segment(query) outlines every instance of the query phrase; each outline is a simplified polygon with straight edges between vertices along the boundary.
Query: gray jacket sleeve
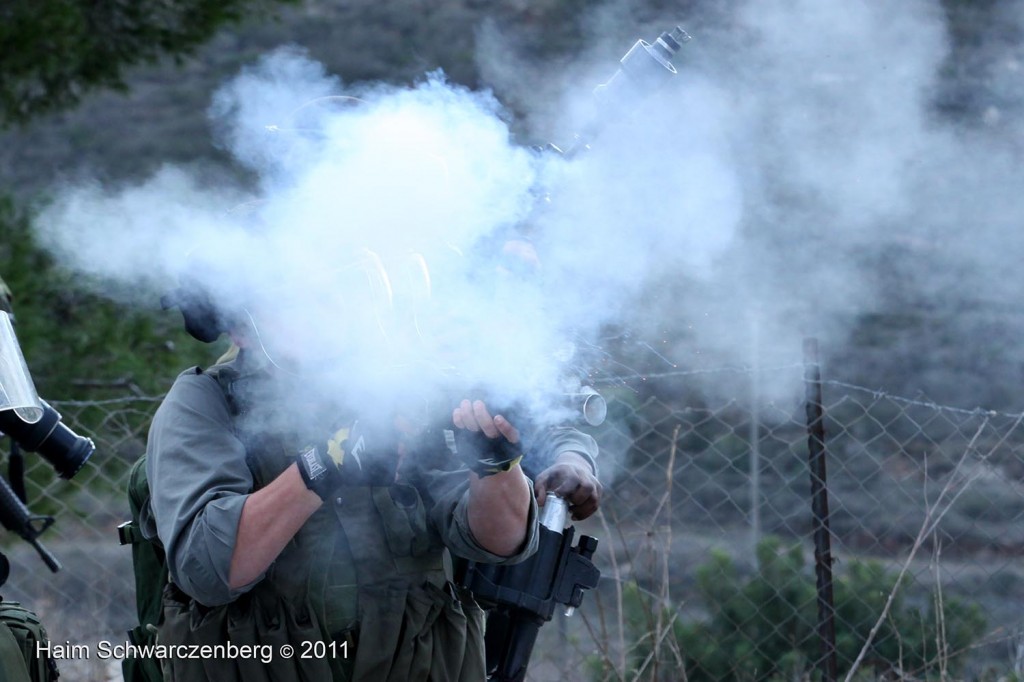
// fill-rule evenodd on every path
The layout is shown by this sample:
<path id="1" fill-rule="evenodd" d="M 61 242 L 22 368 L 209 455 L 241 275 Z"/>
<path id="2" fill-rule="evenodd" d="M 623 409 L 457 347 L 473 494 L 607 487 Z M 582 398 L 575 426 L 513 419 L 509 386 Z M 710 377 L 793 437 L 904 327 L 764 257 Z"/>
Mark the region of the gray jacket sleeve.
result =
<path id="1" fill-rule="evenodd" d="M 430 510 L 431 523 L 440 534 L 444 543 L 454 555 L 484 563 L 513 564 L 524 560 L 535 552 L 538 544 L 538 510 L 535 496 L 531 494 L 526 539 L 518 552 L 512 556 L 504 557 L 492 553 L 480 546 L 470 531 L 468 520 L 468 486 L 467 473 L 465 469 L 455 472 L 435 473 L 431 486 L 435 501 Z M 527 446 L 527 452 L 523 459 L 524 471 L 532 478 L 554 463 L 559 455 L 568 452 L 578 453 L 590 462 L 596 476 L 597 470 L 596 459 L 598 452 L 597 442 L 591 437 L 572 427 L 551 427 L 540 432 Z"/>
<path id="2" fill-rule="evenodd" d="M 597 462 L 598 446 L 594 438 L 572 427 L 559 426 L 545 429 L 530 438 L 527 444 L 527 451 L 523 461 L 524 470 L 533 478 L 555 463 L 559 455 L 568 452 L 580 453 L 590 464 L 596 477 L 598 471 Z"/>
<path id="3" fill-rule="evenodd" d="M 256 583 L 234 590 L 228 588 L 231 557 L 235 546 L 242 508 L 253 487 L 252 475 L 247 465 L 245 448 L 233 431 L 228 407 L 216 380 L 193 369 L 180 375 L 154 416 L 147 445 L 147 474 L 151 495 L 150 503 L 156 532 L 165 549 L 171 578 L 178 587 L 204 605 L 212 606 L 230 602 Z"/>
<path id="4" fill-rule="evenodd" d="M 451 472 L 434 472 L 428 476 L 431 502 L 427 510 L 429 522 L 444 544 L 454 555 L 477 562 L 499 564 L 512 564 L 525 560 L 536 551 L 538 543 L 538 514 L 536 500 L 531 491 L 526 536 L 523 544 L 516 553 L 510 556 L 497 555 L 482 547 L 472 534 L 469 526 L 468 513 L 469 494 L 468 469 L 461 469 Z"/>

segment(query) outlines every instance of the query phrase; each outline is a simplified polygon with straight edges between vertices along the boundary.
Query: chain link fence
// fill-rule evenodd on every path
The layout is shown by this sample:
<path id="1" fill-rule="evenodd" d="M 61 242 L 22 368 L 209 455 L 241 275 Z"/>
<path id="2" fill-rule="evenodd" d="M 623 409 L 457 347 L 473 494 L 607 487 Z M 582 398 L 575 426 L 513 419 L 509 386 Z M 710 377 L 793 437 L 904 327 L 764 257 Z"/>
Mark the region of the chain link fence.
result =
<path id="1" fill-rule="evenodd" d="M 819 679 L 831 659 L 839 676 L 869 677 L 1002 679 L 1024 675 L 1024 629 L 1019 615 L 1024 604 L 1024 433 L 1020 414 L 961 409 L 895 396 L 834 380 L 820 382 L 827 470 L 819 479 L 828 497 L 830 533 L 824 534 L 812 511 L 808 415 L 816 419 L 802 390 L 785 400 L 767 400 L 758 389 L 769 373 L 799 388 L 806 375 L 802 365 L 758 372 L 732 371 L 727 398 L 713 399 L 681 389 L 693 378 L 682 371 L 653 381 L 621 379 L 601 388 L 609 401 L 609 420 L 593 431 L 602 446 L 601 477 L 605 487 L 601 513 L 576 525 L 577 532 L 597 537 L 601 582 L 571 619 L 559 614 L 541 630 L 529 675 L 532 680 L 700 680 Z M 143 452 L 149 419 L 159 400 L 155 398 L 129 397 L 104 402 L 51 401 L 72 429 L 95 438 L 98 450 L 84 470 L 70 481 L 59 480 L 44 459 L 28 454 L 27 493 L 32 511 L 55 516 L 58 522 L 40 538 L 64 565 L 59 573 L 49 573 L 30 546 L 9 532 L 0 539 L 13 567 L 3 597 L 18 600 L 40 613 L 54 642 L 95 645 L 99 641 L 122 642 L 135 620 L 131 550 L 118 544 L 116 526 L 129 515 L 124 491 L 128 467 Z M 118 660 L 62 660 L 65 679 L 91 682 L 121 679 Z"/>

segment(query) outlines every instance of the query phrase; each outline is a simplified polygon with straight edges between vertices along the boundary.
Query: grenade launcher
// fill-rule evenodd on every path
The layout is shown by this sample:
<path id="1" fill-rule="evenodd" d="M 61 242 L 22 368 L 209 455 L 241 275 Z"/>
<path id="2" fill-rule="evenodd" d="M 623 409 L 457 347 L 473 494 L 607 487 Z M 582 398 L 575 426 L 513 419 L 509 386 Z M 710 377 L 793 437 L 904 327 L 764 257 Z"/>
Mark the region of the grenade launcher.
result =
<path id="1" fill-rule="evenodd" d="M 518 565 L 498 566 L 466 562 L 457 563 L 455 581 L 469 589 L 489 612 L 485 639 L 488 680 L 495 682 L 523 682 L 540 626 L 552 619 L 556 606 L 563 605 L 567 616 L 582 603 L 584 591 L 597 586 L 601 573 L 591 560 L 597 546 L 597 539 L 583 534 L 573 546 L 574 526 L 566 527 L 567 507 L 565 500 L 549 494 L 541 511 L 539 547 L 536 554 Z M 663 86 L 677 73 L 670 59 L 690 37 L 679 26 L 662 34 L 653 44 L 639 39 L 620 61 L 619 69 L 593 92 L 594 115 L 564 150 L 550 143 L 548 149 L 570 159 L 585 150 L 607 122 L 629 115 L 643 96 Z M 591 407 L 600 406 L 599 419 L 584 418 L 589 423 L 597 426 L 604 417 L 604 403 L 602 398 Z M 585 416 L 590 410 L 584 405 Z"/>

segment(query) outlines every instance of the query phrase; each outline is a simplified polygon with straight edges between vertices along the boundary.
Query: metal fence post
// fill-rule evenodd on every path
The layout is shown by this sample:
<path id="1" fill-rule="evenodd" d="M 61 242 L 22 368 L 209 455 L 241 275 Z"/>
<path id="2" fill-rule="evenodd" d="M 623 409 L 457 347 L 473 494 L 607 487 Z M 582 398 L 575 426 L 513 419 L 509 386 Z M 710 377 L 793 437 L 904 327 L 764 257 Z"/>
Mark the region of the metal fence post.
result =
<path id="1" fill-rule="evenodd" d="M 835 682 L 838 672 L 835 634 L 832 564 L 830 540 L 825 438 L 820 367 L 818 363 L 818 344 L 816 338 L 804 338 L 803 349 L 805 370 L 806 412 L 811 490 L 811 500 L 818 611 L 818 634 L 822 649 L 822 655 L 819 664 L 823 682 Z"/>
<path id="2" fill-rule="evenodd" d="M 749 434 L 750 448 L 749 458 L 750 476 L 750 511 L 751 555 L 753 563 L 757 567 L 757 548 L 761 538 L 761 468 L 760 445 L 760 363 L 759 340 L 759 319 L 755 314 L 751 319 L 752 342 L 751 347 L 751 370 L 750 397 L 751 401 Z"/>

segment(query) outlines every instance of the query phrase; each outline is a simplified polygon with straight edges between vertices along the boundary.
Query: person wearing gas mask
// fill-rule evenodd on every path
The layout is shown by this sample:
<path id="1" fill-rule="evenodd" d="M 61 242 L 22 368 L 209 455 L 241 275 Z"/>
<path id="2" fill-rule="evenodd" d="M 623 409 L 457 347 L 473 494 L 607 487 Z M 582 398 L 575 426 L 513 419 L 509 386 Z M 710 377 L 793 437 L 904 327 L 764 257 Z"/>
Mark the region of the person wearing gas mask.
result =
<path id="1" fill-rule="evenodd" d="M 246 311 L 224 313 L 198 292 L 180 290 L 171 304 L 181 306 L 190 333 L 207 342 L 228 330 L 239 349 L 236 356 L 203 371 L 195 367 L 179 376 L 155 415 L 149 435 L 146 469 L 151 496 L 142 534 L 158 540 L 165 551 L 170 580 L 157 642 L 180 646 L 162 664 L 166 678 L 189 680 L 269 679 L 398 680 L 484 680 L 483 613 L 470 594 L 450 583 L 445 554 L 483 563 L 515 563 L 529 556 L 537 544 L 537 502 L 553 491 L 566 497 L 577 519 L 595 512 L 601 490 L 595 476 L 593 439 L 567 427 L 530 439 L 533 451 L 524 453 L 517 425 L 474 396 L 466 396 L 451 408 L 449 423 L 440 428 L 398 414 L 371 418 L 316 392 L 289 370 L 288 359 L 268 350 L 274 330 Z M 539 474 L 534 490 L 522 469 L 527 460 Z M 216 655 L 201 659 L 180 655 L 205 646 Z"/>

